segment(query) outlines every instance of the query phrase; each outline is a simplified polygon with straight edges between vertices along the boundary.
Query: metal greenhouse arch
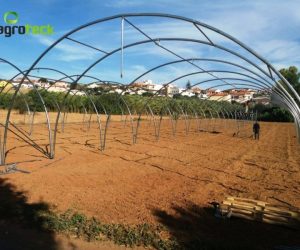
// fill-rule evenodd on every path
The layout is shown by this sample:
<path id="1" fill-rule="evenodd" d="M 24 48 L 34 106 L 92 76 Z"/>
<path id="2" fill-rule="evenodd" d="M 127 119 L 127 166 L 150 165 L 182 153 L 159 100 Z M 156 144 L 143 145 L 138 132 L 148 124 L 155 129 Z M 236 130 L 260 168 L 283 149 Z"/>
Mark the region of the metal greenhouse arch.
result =
<path id="1" fill-rule="evenodd" d="M 137 48 L 142 45 L 152 45 L 174 58 L 163 63 L 159 63 L 134 76 L 117 96 L 124 104 L 130 117 L 133 143 L 137 142 L 139 124 L 142 113 L 146 112 L 151 115 L 155 128 L 155 135 L 159 139 L 159 120 L 155 121 L 157 115 L 161 118 L 163 114 L 171 118 L 174 135 L 176 129 L 172 120 L 173 115 L 166 108 L 156 115 L 148 105 L 153 96 L 142 104 L 144 108 L 137 113 L 138 119 L 134 124 L 133 114 L 127 103 L 123 100 L 122 95 L 128 88 L 142 78 L 152 73 L 170 66 L 187 65 L 196 70 L 176 76 L 155 93 L 158 94 L 170 84 L 186 77 L 193 76 L 200 77 L 204 75 L 209 78 L 195 81 L 192 86 L 203 84 L 207 85 L 206 89 L 219 86 L 229 88 L 239 88 L 246 86 L 265 91 L 271 94 L 273 102 L 290 111 L 294 119 L 298 139 L 300 143 L 300 97 L 287 80 L 264 58 L 236 38 L 216 28 L 193 19 L 175 15 L 159 13 L 125 13 L 96 20 L 75 28 L 61 37 L 45 50 L 25 72 L 13 65 L 18 72 L 12 79 L 22 75 L 22 79 L 16 88 L 7 112 L 1 148 L 1 164 L 5 165 L 5 154 L 7 138 L 10 124 L 11 114 L 16 98 L 22 84 L 38 69 L 44 70 L 55 71 L 64 77 L 52 80 L 56 82 L 66 79 L 70 79 L 70 88 L 64 93 L 63 102 L 56 104 L 59 106 L 53 130 L 50 123 L 47 109 L 41 95 L 37 92 L 44 107 L 48 125 L 49 139 L 49 158 L 55 158 L 55 147 L 59 121 L 62 112 L 66 112 L 67 97 L 72 94 L 73 87 L 85 78 L 96 80 L 105 79 L 100 71 L 100 78 L 90 72 L 102 62 L 106 62 L 115 55 L 120 55 L 120 74 L 122 79 L 125 72 L 124 67 L 124 55 L 130 48 Z M 64 41 L 88 48 L 100 54 L 97 59 L 92 58 L 93 62 L 83 66 L 80 74 L 72 74 L 38 64 L 43 60 L 47 60 L 47 55 Z M 110 21 L 119 22 L 120 32 L 118 37 L 119 45 L 109 50 L 92 45 L 74 37 L 79 32 L 89 28 L 108 23 Z M 183 32 L 179 31 L 176 37 L 170 37 L 159 34 L 155 37 L 148 34 L 141 23 L 137 23 L 142 19 L 148 21 L 161 19 L 179 22 L 191 28 L 196 38 L 185 37 Z M 205 55 L 194 57 L 180 54 L 177 50 L 161 43 L 175 44 L 179 43 L 209 48 L 211 53 L 215 53 L 215 57 Z M 100 149 L 104 150 L 110 114 L 106 114 L 107 119 L 103 135 L 97 108 L 87 92 L 85 94 L 91 101 L 98 119 L 100 134 Z M 125 24 L 132 30 L 141 37 L 125 44 Z M 197 121 L 201 112 L 205 115 L 204 107 L 195 108 L 191 107 L 190 112 Z M 225 118 L 230 116 L 226 110 L 214 110 L 217 116 L 221 115 Z M 203 62 L 210 63 L 214 66 L 211 70 L 197 64 Z M 220 52 L 235 58 L 226 60 L 217 56 Z M 225 39 L 225 44 L 215 41 L 214 34 Z M 187 120 L 190 114 L 181 107 L 182 116 Z M 101 82 L 105 83 L 116 82 L 112 79 Z M 231 76 L 218 76 L 218 74 L 231 74 Z M 242 114 L 240 116 L 248 119 L 246 115 Z M 190 128 L 187 122 L 186 131 Z M 237 46 L 234 50 L 231 45 Z M 224 69 L 224 65 L 230 69 Z M 237 63 L 236 59 L 242 61 Z M 166 25 L 162 23 L 158 25 Z M 4 59 L 0 61 L 6 62 Z"/>

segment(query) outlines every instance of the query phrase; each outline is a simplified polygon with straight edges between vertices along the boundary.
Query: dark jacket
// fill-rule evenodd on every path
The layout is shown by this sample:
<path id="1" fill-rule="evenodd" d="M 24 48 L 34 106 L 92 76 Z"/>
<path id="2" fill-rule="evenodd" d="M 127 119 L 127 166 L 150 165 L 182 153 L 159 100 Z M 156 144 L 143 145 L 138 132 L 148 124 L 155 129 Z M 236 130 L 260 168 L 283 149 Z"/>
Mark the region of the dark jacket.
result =
<path id="1" fill-rule="evenodd" d="M 255 133 L 259 133 L 260 127 L 261 126 L 257 123 L 254 123 L 253 128 L 253 132 Z"/>

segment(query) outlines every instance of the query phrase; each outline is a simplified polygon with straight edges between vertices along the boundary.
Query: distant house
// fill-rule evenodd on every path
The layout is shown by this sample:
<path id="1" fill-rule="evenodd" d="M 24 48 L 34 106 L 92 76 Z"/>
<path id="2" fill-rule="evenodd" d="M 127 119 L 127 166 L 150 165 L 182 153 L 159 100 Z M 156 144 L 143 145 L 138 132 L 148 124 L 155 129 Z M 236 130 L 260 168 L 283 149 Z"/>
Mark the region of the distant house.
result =
<path id="1" fill-rule="evenodd" d="M 238 90 L 231 90 L 230 93 L 232 99 L 230 100 L 240 103 L 245 103 L 253 99 L 253 96 L 256 92 L 252 90 L 242 89 Z"/>
<path id="2" fill-rule="evenodd" d="M 22 80 L 23 78 L 20 77 L 16 79 L 12 82 L 13 87 L 14 86 L 18 86 L 21 82 L 23 83 L 22 84 L 21 87 L 23 89 L 30 89 L 34 87 L 33 84 L 34 86 L 37 82 L 38 81 L 34 79 L 30 79 L 30 82 L 26 77 L 23 82 L 22 81 Z"/>
<path id="3" fill-rule="evenodd" d="M 4 80 L 0 80 L 0 89 L 4 89 L 2 88 L 8 89 L 12 88 L 14 85 L 13 84 L 9 82 Z"/>
<path id="4" fill-rule="evenodd" d="M 99 84 L 95 83 L 91 84 L 86 87 L 89 89 L 94 89 L 99 87 Z"/>
<path id="5" fill-rule="evenodd" d="M 180 94 L 183 96 L 191 97 L 195 96 L 195 93 L 190 89 L 180 89 Z"/>
<path id="6" fill-rule="evenodd" d="M 141 95 L 147 92 L 147 91 L 143 89 L 140 89 L 136 91 L 136 94 Z"/>
<path id="7" fill-rule="evenodd" d="M 0 80 L 0 88 L 1 88 L 5 87 L 8 83 L 8 82 L 4 80 Z"/>
<path id="8" fill-rule="evenodd" d="M 159 84 L 148 84 L 146 88 L 149 92 L 156 92 L 162 89 L 163 87 L 163 85 Z"/>
<path id="9" fill-rule="evenodd" d="M 180 89 L 176 86 L 172 84 L 170 84 L 166 86 L 166 90 L 164 91 L 166 91 L 166 95 L 170 97 L 174 97 L 173 96 L 178 94 L 180 93 Z"/>
<path id="10" fill-rule="evenodd" d="M 213 93 L 211 92 L 206 95 L 208 96 L 207 100 L 216 101 L 224 101 L 231 102 L 232 98 L 232 97 L 229 93 L 223 92 L 215 92 Z"/>
<path id="11" fill-rule="evenodd" d="M 64 92 L 68 91 L 68 90 L 70 86 L 70 84 L 65 82 L 56 82 L 56 83 L 52 85 L 48 88 L 47 89 L 48 91 L 53 92 Z"/>
<path id="12" fill-rule="evenodd" d="M 85 92 L 82 91 L 72 90 L 70 92 L 77 96 L 82 96 L 86 95 Z"/>
<path id="13" fill-rule="evenodd" d="M 205 93 L 200 93 L 198 96 L 199 99 L 204 99 L 202 100 L 208 99 L 208 95 Z"/>
<path id="14" fill-rule="evenodd" d="M 142 94 L 146 92 L 152 93 L 154 94 L 159 91 L 162 90 L 163 86 L 162 84 L 156 84 L 151 81 L 151 80 L 147 80 L 143 82 L 137 82 L 130 85 L 130 89 L 135 90 L 137 91 L 142 89 L 144 91 L 140 91 L 136 94 Z"/>
<path id="15" fill-rule="evenodd" d="M 56 87 L 65 88 L 65 89 L 69 88 L 70 84 L 65 82 L 59 81 L 60 82 L 56 82 L 55 85 Z"/>
<path id="16" fill-rule="evenodd" d="M 118 87 L 114 87 L 112 88 L 107 92 L 110 93 L 115 93 L 124 95 L 125 93 L 125 92 L 122 88 Z"/>
<path id="17" fill-rule="evenodd" d="M 49 92 L 65 92 L 68 90 L 66 88 L 58 87 L 54 85 L 52 86 L 47 89 Z"/>
<path id="18" fill-rule="evenodd" d="M 270 104 L 271 100 L 272 99 L 268 96 L 258 96 L 260 97 L 256 97 L 252 98 L 252 100 L 255 104 L 259 104 L 266 105 Z"/>

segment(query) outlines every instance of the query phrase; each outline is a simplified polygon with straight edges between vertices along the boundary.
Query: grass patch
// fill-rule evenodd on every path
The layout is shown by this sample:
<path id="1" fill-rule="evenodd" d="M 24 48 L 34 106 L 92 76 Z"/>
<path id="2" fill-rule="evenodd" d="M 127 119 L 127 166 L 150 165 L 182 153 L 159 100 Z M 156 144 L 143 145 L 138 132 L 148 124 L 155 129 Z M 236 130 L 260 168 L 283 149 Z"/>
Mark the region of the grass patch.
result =
<path id="1" fill-rule="evenodd" d="M 168 237 L 161 237 L 167 232 L 162 227 L 146 224 L 133 225 L 117 224 L 106 224 L 101 222 L 94 218 L 89 218 L 82 214 L 68 210 L 63 213 L 57 213 L 47 204 L 43 202 L 32 203 L 28 203 L 27 198 L 23 192 L 16 191 L 16 187 L 0 178 L 0 234 L 1 232 L 1 225 L 9 224 L 14 225 L 20 225 L 26 228 L 34 229 L 40 232 L 42 231 L 51 235 L 53 233 L 62 233 L 75 236 L 88 241 L 101 240 L 110 240 L 119 245 L 132 246 L 142 246 L 159 249 L 178 249 L 176 242 Z M 29 247 L 25 249 L 34 249 Z M 35 248 L 39 250 L 44 248 Z"/>
<path id="2" fill-rule="evenodd" d="M 65 233 L 70 235 L 74 235 L 79 238 L 89 241 L 100 240 L 110 240 L 119 245 L 123 245 L 132 247 L 139 246 L 152 247 L 156 249 L 179 249 L 179 245 L 173 240 L 167 239 L 163 239 L 162 235 L 164 231 L 162 227 L 145 224 L 141 224 L 132 226 L 121 224 L 104 224 L 94 218 L 88 218 L 84 215 L 79 213 L 75 213 L 69 210 L 64 213 L 60 214 L 51 213 L 47 212 L 40 215 L 43 219 L 43 227 L 45 230 L 49 230 L 61 233 Z"/>

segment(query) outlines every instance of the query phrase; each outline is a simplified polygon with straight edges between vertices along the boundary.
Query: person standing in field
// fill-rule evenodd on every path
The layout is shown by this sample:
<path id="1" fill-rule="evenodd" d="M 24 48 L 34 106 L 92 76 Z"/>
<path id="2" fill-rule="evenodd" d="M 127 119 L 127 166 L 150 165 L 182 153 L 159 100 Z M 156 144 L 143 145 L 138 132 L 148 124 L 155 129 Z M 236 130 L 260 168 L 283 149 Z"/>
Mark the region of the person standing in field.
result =
<path id="1" fill-rule="evenodd" d="M 256 121 L 253 125 L 253 129 L 254 137 L 255 141 L 256 139 L 259 140 L 260 126 L 258 122 Z"/>

